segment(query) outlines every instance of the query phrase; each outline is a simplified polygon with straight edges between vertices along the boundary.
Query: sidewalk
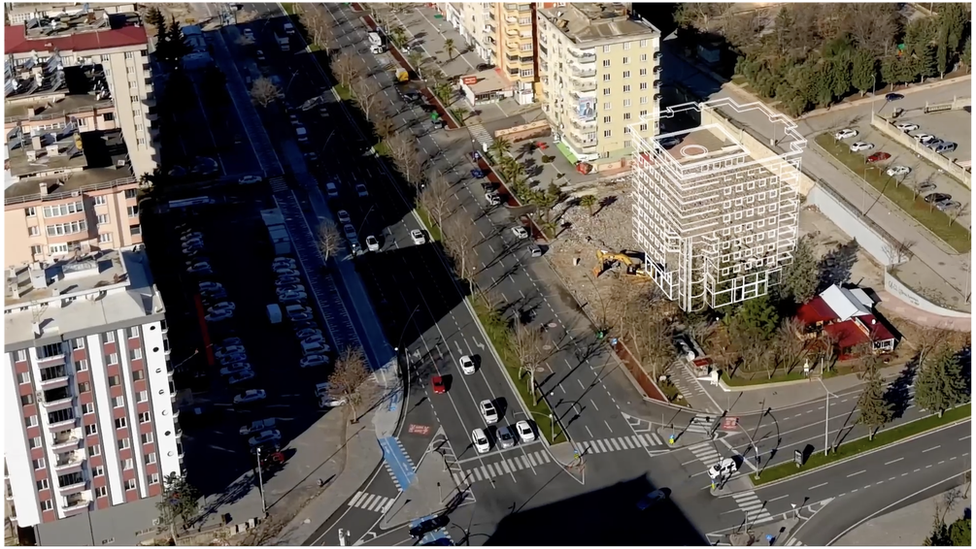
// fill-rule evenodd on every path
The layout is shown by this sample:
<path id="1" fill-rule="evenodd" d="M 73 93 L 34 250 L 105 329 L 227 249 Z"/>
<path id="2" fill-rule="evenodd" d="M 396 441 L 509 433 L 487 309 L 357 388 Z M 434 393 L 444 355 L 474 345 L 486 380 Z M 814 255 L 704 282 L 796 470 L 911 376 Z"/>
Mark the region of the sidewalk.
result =
<path id="1" fill-rule="evenodd" d="M 945 506 L 944 496 L 946 492 L 871 519 L 853 529 L 833 544 L 839 546 L 920 546 L 933 529 L 933 518 L 938 504 L 943 510 Z M 945 515 L 945 523 L 949 524 L 964 516 L 971 507 L 971 501 L 968 496 L 953 505 Z"/>

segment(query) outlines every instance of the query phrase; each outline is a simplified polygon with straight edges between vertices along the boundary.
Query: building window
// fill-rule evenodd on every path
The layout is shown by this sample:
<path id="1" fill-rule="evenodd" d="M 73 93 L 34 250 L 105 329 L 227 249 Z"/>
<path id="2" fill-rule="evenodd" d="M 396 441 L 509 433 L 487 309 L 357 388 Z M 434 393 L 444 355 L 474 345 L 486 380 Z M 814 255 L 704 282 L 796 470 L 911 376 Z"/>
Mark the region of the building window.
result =
<path id="1" fill-rule="evenodd" d="M 96 466 L 91 468 L 92 472 L 92 477 L 95 478 L 100 477 L 104 475 L 104 468 L 101 466 Z"/>
<path id="2" fill-rule="evenodd" d="M 32 461 L 32 465 L 34 470 L 41 470 L 45 468 L 46 466 L 44 458 L 39 458 Z"/>
<path id="3" fill-rule="evenodd" d="M 641 82 L 640 85 L 640 90 L 647 90 L 648 88 L 648 83 L 646 82 Z"/>
<path id="4" fill-rule="evenodd" d="M 137 395 L 137 402 L 140 403 L 148 401 L 148 391 L 139 391 Z"/>
<path id="5" fill-rule="evenodd" d="M 67 243 L 62 243 L 58 244 L 53 244 L 49 245 L 49 251 L 50 255 L 56 255 L 65 254 L 69 252 L 69 247 Z"/>
<path id="6" fill-rule="evenodd" d="M 35 415 L 31 415 L 26 418 L 26 426 L 29 427 L 34 427 L 38 425 L 38 417 Z"/>
<path id="7" fill-rule="evenodd" d="M 125 490 L 128 491 L 135 490 L 136 488 L 136 483 L 134 479 L 129 479 L 125 481 Z"/>
<path id="8" fill-rule="evenodd" d="M 639 46 L 641 48 L 646 48 L 648 45 L 648 40 L 646 39 L 642 39 L 641 41 L 640 39 Z"/>
<path id="9" fill-rule="evenodd" d="M 135 349 L 131 349 L 129 352 L 129 357 L 130 361 L 143 359 L 142 358 L 142 350 L 141 348 L 137 348 Z"/>
<path id="10" fill-rule="evenodd" d="M 88 453 L 89 457 L 93 457 L 101 455 L 100 446 L 101 445 L 95 444 L 93 445 L 88 447 Z"/>
<path id="11" fill-rule="evenodd" d="M 611 130 L 605 130 L 604 133 L 604 137 L 607 138 L 611 137 Z"/>
<path id="12" fill-rule="evenodd" d="M 30 251 L 32 255 L 36 255 L 44 253 L 43 252 L 43 247 L 40 245 L 31 245 L 30 247 Z"/>
<path id="13" fill-rule="evenodd" d="M 648 99 L 647 96 L 642 96 L 640 99 L 640 104 L 646 104 L 648 103 Z"/>
<path id="14" fill-rule="evenodd" d="M 113 365 L 118 364 L 118 357 L 117 353 L 112 353 L 106 356 L 106 363 L 109 365 Z M 111 378 L 110 380 L 110 385 L 111 383 Z"/>
<path id="15" fill-rule="evenodd" d="M 108 225 L 110 221 L 109 220 L 109 216 L 106 214 L 98 214 L 97 217 L 97 225 L 101 226 L 104 225 Z"/>
<path id="16" fill-rule="evenodd" d="M 123 461 L 122 466 L 123 464 L 123 470 L 131 470 L 133 467 L 133 462 L 132 458 L 127 458 Z M 128 445 L 126 445 L 126 448 L 128 448 Z"/>
<path id="17" fill-rule="evenodd" d="M 117 445 L 119 450 L 121 450 L 128 449 L 130 446 L 130 442 L 128 438 L 126 438 L 117 441 Z"/>
<path id="18" fill-rule="evenodd" d="M 96 487 L 94 492 L 96 497 L 97 498 L 106 497 L 107 495 L 107 490 L 106 486 L 99 486 L 101 487 Z"/>
<path id="19" fill-rule="evenodd" d="M 49 483 L 48 479 L 44 479 L 38 480 L 36 484 L 37 485 L 37 489 L 38 491 L 45 490 L 49 488 Z"/>
<path id="20" fill-rule="evenodd" d="M 631 99 L 625 99 L 624 98 L 623 103 L 624 108 L 628 108 L 631 107 L 632 101 Z"/>
<path id="21" fill-rule="evenodd" d="M 645 68 L 640 68 L 639 71 L 640 76 L 646 76 L 647 74 L 647 69 Z"/>
<path id="22" fill-rule="evenodd" d="M 42 445 L 42 439 L 39 435 L 38 437 L 34 437 L 29 440 L 29 446 L 31 449 L 38 448 Z"/>
<path id="23" fill-rule="evenodd" d="M 85 347 L 85 338 L 74 338 L 72 341 L 72 350 L 84 349 Z"/>
<path id="24" fill-rule="evenodd" d="M 121 384 L 121 379 L 119 375 L 113 375 L 115 376 L 110 376 L 108 377 L 108 381 L 109 387 L 113 387 Z"/>
<path id="25" fill-rule="evenodd" d="M 120 408 L 124 406 L 124 399 L 121 395 L 117 397 L 113 397 L 112 402 L 113 400 L 113 407 L 116 408 Z"/>
<path id="26" fill-rule="evenodd" d="M 143 369 L 137 369 L 133 371 L 133 381 L 137 381 L 141 380 L 145 378 L 145 374 Z"/>
<path id="27" fill-rule="evenodd" d="M 611 50 L 611 45 L 604 45 L 603 48 L 603 53 L 609 53 Z"/>
<path id="28" fill-rule="evenodd" d="M 602 64 L 604 68 L 610 67 L 611 63 L 609 59 L 606 59 L 602 61 Z"/>
<path id="29" fill-rule="evenodd" d="M 154 433 L 151 432 L 147 433 L 141 434 L 140 438 L 142 444 L 148 444 L 154 442 L 153 434 Z"/>
<path id="30" fill-rule="evenodd" d="M 160 481 L 158 473 L 153 473 L 148 476 L 148 484 L 150 485 L 154 485 L 159 484 Z"/>
<path id="31" fill-rule="evenodd" d="M 603 110 L 607 111 L 612 109 L 612 103 L 610 102 L 605 102 L 603 105 Z"/>
<path id="32" fill-rule="evenodd" d="M 629 85 L 624 85 L 623 88 L 623 92 L 625 93 L 629 93 L 631 90 L 631 86 Z"/>
<path id="33" fill-rule="evenodd" d="M 631 113 L 627 112 L 628 113 L 624 113 L 623 118 L 625 120 L 630 120 L 631 118 Z"/>
<path id="34" fill-rule="evenodd" d="M 115 428 L 118 429 L 122 429 L 127 427 L 127 421 L 125 417 L 123 416 L 124 417 L 116 418 L 115 421 Z M 119 398 L 121 397 L 117 397 L 115 398 Z"/>
<path id="35" fill-rule="evenodd" d="M 86 436 L 97 434 L 98 432 L 97 424 L 88 424 L 90 425 L 85 425 L 85 432 Z"/>
<path id="36" fill-rule="evenodd" d="M 631 72 L 629 71 L 623 71 L 623 78 L 628 79 L 626 78 L 630 78 L 631 74 Z"/>
<path id="37" fill-rule="evenodd" d="M 91 388 L 91 386 L 89 382 L 82 382 L 78 384 L 78 391 L 79 393 L 83 393 L 90 392 Z"/>
<path id="38" fill-rule="evenodd" d="M 76 372 L 87 371 L 88 369 L 88 363 L 87 359 L 81 359 L 75 362 L 75 366 Z"/>
<path id="39" fill-rule="evenodd" d="M 608 73 L 603 75 L 603 81 L 607 82 L 611 80 L 611 75 Z"/>
<path id="40" fill-rule="evenodd" d="M 29 228 L 28 226 L 28 231 L 29 237 L 35 237 L 40 236 L 40 228 L 36 226 L 30 226 Z"/>
<path id="41" fill-rule="evenodd" d="M 136 142 L 138 146 L 146 146 L 146 139 L 137 137 Z"/>
<path id="42" fill-rule="evenodd" d="M 27 359 L 27 354 L 26 350 L 22 349 L 21 349 L 17 351 L 17 361 L 19 362 L 26 361 Z"/>
<path id="43" fill-rule="evenodd" d="M 105 332 L 103 335 L 104 343 L 111 343 L 115 341 L 115 332 L 113 331 L 108 331 L 110 332 Z"/>
<path id="44" fill-rule="evenodd" d="M 134 217 L 138 217 L 139 212 L 138 207 L 138 205 L 134 206 L 128 206 L 127 209 L 127 213 L 128 217 L 132 218 Z"/>
<path id="45" fill-rule="evenodd" d="M 140 424 L 150 423 L 150 413 L 148 412 L 142 412 L 140 413 L 139 414 L 139 420 Z"/>
<path id="46" fill-rule="evenodd" d="M 124 58 L 127 59 L 133 59 L 134 57 L 134 52 L 128 51 L 130 52 L 124 52 Z"/>
<path id="47" fill-rule="evenodd" d="M 647 54 L 641 54 L 640 57 L 640 62 L 642 63 L 647 62 L 648 57 Z"/>
<path id="48" fill-rule="evenodd" d="M 53 502 L 50 498 L 45 500 L 41 501 L 40 506 L 42 511 L 49 511 L 53 510 Z"/>
<path id="49" fill-rule="evenodd" d="M 623 48 L 624 50 L 628 50 L 631 49 L 631 44 L 630 42 L 627 42 L 623 43 Z"/>
<path id="50" fill-rule="evenodd" d="M 87 230 L 87 222 L 84 220 L 65 223 L 48 225 L 46 229 L 48 237 L 62 236 L 79 233 Z"/>
<path id="51" fill-rule="evenodd" d="M 132 225 L 129 227 L 130 231 L 130 235 L 134 236 L 141 235 L 141 229 L 140 225 Z"/>
<path id="52" fill-rule="evenodd" d="M 36 208 L 34 207 L 29 207 L 24 209 L 26 217 L 36 217 Z"/>
<path id="53" fill-rule="evenodd" d="M 18 379 L 20 384 L 30 383 L 30 373 L 28 372 L 23 372 L 18 374 Z"/>
<path id="54" fill-rule="evenodd" d="M 110 113 L 104 113 L 103 116 L 103 120 L 106 121 L 114 121 L 114 113 L 108 112 Z"/>
<path id="55" fill-rule="evenodd" d="M 59 205 L 45 206 L 43 209 L 44 218 L 55 218 L 84 212 L 83 202 L 79 200 L 79 201 Z"/>
<path id="56" fill-rule="evenodd" d="M 605 116 L 603 119 L 603 123 L 607 124 L 611 123 L 611 117 L 609 116 Z"/>
<path id="57" fill-rule="evenodd" d="M 107 205 L 107 199 L 105 195 L 100 195 L 98 196 L 93 197 L 93 202 L 95 206 Z"/>
<path id="58" fill-rule="evenodd" d="M 144 460 L 147 465 L 156 463 L 156 454 L 154 453 L 150 453 L 146 455 Z"/>
<path id="59" fill-rule="evenodd" d="M 108 233 L 104 234 L 99 234 L 98 242 L 101 243 L 111 243 L 112 241 L 112 234 Z"/>
<path id="60" fill-rule="evenodd" d="M 34 403 L 34 399 L 33 394 L 27 394 L 25 395 L 21 395 L 20 399 L 23 406 L 29 405 Z"/>
<path id="61" fill-rule="evenodd" d="M 611 95 L 611 89 L 609 88 L 605 88 L 603 89 L 603 93 L 606 97 L 607 96 Z"/>
<path id="62" fill-rule="evenodd" d="M 629 64 L 629 57 L 624 56 L 622 61 L 624 65 Z"/>
<path id="63" fill-rule="evenodd" d="M 646 110 L 641 110 L 639 114 L 640 117 L 643 117 L 647 116 L 648 111 Z"/>
<path id="64" fill-rule="evenodd" d="M 646 124 L 641 124 L 639 128 L 639 131 L 644 132 L 646 132 L 648 128 L 648 125 Z"/>

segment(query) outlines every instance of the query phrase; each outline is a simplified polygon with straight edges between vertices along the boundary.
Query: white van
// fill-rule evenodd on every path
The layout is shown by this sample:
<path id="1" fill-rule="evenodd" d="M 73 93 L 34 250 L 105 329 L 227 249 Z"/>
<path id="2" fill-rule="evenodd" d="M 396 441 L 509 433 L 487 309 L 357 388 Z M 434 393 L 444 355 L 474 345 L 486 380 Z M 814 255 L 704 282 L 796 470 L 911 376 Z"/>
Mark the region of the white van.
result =
<path id="1" fill-rule="evenodd" d="M 308 143 L 308 134 L 306 128 L 303 126 L 298 126 L 294 129 L 299 143 Z"/>
<path id="2" fill-rule="evenodd" d="M 289 35 L 293 35 L 295 34 L 295 30 L 293 24 L 289 22 L 285 22 L 283 25 L 283 29 L 286 34 Z"/>

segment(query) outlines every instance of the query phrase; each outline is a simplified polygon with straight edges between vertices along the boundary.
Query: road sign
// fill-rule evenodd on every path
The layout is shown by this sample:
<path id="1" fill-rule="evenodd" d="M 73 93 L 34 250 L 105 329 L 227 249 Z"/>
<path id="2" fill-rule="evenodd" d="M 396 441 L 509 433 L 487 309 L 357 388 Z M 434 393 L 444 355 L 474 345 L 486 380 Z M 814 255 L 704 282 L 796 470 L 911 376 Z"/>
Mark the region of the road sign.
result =
<path id="1" fill-rule="evenodd" d="M 796 464 L 797 468 L 800 468 L 803 464 L 803 455 L 801 451 L 799 450 L 795 450 L 794 453 L 794 463 Z"/>
<path id="2" fill-rule="evenodd" d="M 727 416 L 723 418 L 722 427 L 723 430 L 733 430 L 738 426 L 739 418 L 734 416 Z"/>

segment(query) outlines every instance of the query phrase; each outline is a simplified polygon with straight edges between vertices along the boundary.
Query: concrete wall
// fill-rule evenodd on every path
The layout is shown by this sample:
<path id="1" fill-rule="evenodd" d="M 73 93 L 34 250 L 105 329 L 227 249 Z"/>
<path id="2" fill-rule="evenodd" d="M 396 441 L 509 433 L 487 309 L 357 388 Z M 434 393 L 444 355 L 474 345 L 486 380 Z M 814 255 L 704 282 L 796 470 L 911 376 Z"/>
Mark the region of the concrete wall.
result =
<path id="1" fill-rule="evenodd" d="M 816 185 L 807 196 L 807 205 L 814 205 L 835 224 L 851 237 L 856 239 L 860 247 L 882 265 L 886 267 L 904 262 L 907 258 L 896 258 L 889 257 L 890 251 L 893 247 L 889 244 L 890 238 L 880 227 L 871 227 L 860 214 L 845 204 L 844 200 L 828 187 L 821 185 Z"/>
<path id="2" fill-rule="evenodd" d="M 896 142 L 938 166 L 951 176 L 958 180 L 971 189 L 971 174 L 944 155 L 936 152 L 917 142 L 906 133 L 896 128 L 892 122 L 883 117 L 872 114 L 871 125 Z"/>
<path id="3" fill-rule="evenodd" d="M 530 123 L 499 130 L 494 132 L 494 137 L 500 139 L 505 139 L 511 142 L 516 142 L 521 140 L 549 135 L 551 130 L 548 120 L 539 120 Z"/>
<path id="4" fill-rule="evenodd" d="M 947 317 L 971 319 L 970 313 L 948 309 L 934 304 L 923 298 L 887 272 L 885 272 L 885 289 L 894 296 L 915 307 L 930 313 Z"/>

